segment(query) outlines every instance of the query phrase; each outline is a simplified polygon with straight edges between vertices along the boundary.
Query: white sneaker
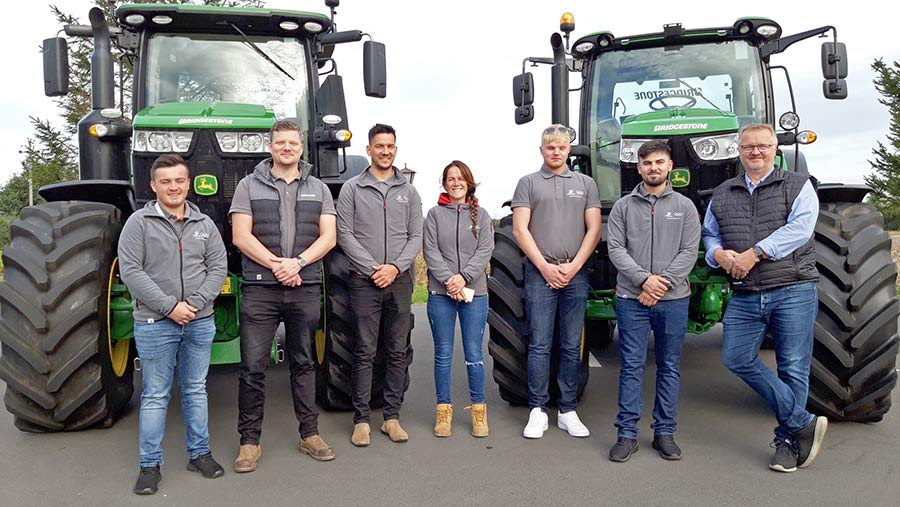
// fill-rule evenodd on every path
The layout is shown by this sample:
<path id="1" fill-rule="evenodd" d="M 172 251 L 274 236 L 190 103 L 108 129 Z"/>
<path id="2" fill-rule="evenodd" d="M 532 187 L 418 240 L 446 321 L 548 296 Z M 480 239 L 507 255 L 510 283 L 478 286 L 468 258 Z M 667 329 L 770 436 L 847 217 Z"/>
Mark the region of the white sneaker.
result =
<path id="1" fill-rule="evenodd" d="M 557 427 L 568 432 L 569 435 L 575 437 L 587 437 L 591 434 L 584 424 L 579 419 L 577 414 L 574 410 L 566 413 L 559 413 Z"/>
<path id="2" fill-rule="evenodd" d="M 548 415 L 540 408 L 536 408 L 531 409 L 528 422 L 523 431 L 523 437 L 533 439 L 541 438 L 543 434 L 548 428 Z"/>

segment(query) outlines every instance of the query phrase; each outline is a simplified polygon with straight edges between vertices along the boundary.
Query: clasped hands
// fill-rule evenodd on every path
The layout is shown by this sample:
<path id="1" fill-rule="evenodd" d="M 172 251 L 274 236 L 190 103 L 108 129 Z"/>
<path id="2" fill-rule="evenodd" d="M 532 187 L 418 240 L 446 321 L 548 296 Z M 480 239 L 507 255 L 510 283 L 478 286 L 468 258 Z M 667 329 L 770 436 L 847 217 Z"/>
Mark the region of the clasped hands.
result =
<path id="1" fill-rule="evenodd" d="M 751 248 L 739 253 L 733 250 L 719 249 L 713 253 L 714 260 L 731 276 L 736 279 L 742 279 L 746 277 L 753 268 L 760 260 Z"/>
<path id="2" fill-rule="evenodd" d="M 463 290 L 466 286 L 466 282 L 464 278 L 461 274 L 454 274 L 444 283 L 447 291 L 447 295 L 452 299 L 459 302 L 465 302 L 465 297 L 463 294 Z"/>
<path id="3" fill-rule="evenodd" d="M 539 270 L 542 276 L 545 280 L 547 286 L 552 289 L 561 289 L 567 286 L 578 272 L 580 268 L 573 263 L 564 263 L 557 265 L 549 263 L 545 263 Z"/>
<path id="4" fill-rule="evenodd" d="M 300 275 L 300 266 L 297 258 L 270 257 L 270 261 L 273 263 L 271 269 L 277 280 L 283 285 L 289 287 L 295 287 L 302 284 L 302 279 Z"/>
<path id="5" fill-rule="evenodd" d="M 642 292 L 638 295 L 637 300 L 643 305 L 649 307 L 655 305 L 665 294 L 669 289 L 671 285 L 668 279 L 658 275 L 650 275 L 642 285 Z"/>

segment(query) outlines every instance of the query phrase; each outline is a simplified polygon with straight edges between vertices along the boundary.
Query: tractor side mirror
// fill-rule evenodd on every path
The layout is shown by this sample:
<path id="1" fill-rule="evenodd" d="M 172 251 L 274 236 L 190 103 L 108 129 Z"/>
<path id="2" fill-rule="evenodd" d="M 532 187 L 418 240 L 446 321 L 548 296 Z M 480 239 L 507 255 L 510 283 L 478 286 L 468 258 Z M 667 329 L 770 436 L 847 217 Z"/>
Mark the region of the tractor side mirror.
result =
<path id="1" fill-rule="evenodd" d="M 822 72 L 825 79 L 823 82 L 823 94 L 826 99 L 838 100 L 847 98 L 848 93 L 846 79 L 848 72 L 848 61 L 846 47 L 844 43 L 824 42 L 821 48 L 821 56 Z"/>
<path id="2" fill-rule="evenodd" d="M 69 90 L 69 67 L 67 45 L 66 39 L 61 37 L 44 39 L 42 48 L 43 60 L 44 82 L 45 95 L 50 97 L 63 96 L 67 94 Z"/>
<path id="3" fill-rule="evenodd" d="M 513 88 L 514 104 L 518 107 L 527 106 L 533 104 L 534 90 L 533 76 L 529 71 L 520 75 L 515 76 L 513 80 Z"/>
<path id="4" fill-rule="evenodd" d="M 364 78 L 365 94 L 370 97 L 382 98 L 386 98 L 386 49 L 384 44 L 373 41 L 365 41 L 363 49 L 363 56 Z"/>
<path id="5" fill-rule="evenodd" d="M 824 42 L 821 47 L 821 60 L 823 77 L 826 79 L 843 79 L 847 77 L 848 73 L 848 61 L 846 47 L 844 43 Z"/>

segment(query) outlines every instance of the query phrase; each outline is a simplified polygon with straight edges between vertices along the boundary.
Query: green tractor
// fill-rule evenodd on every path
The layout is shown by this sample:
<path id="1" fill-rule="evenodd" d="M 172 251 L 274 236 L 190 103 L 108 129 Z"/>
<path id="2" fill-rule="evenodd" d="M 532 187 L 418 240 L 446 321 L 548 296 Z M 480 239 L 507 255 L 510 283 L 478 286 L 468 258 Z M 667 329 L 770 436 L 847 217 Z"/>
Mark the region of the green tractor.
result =
<path id="1" fill-rule="evenodd" d="M 334 17 L 339 0 L 325 0 L 331 15 L 298 11 L 157 4 L 125 4 L 111 13 L 112 26 L 101 9 L 90 10 L 90 25 L 66 25 L 66 35 L 94 38 L 91 62 L 92 110 L 78 124 L 80 180 L 42 187 L 40 194 L 48 203 L 25 208 L 11 227 L 11 244 L 2 252 L 6 275 L 0 286 L 0 377 L 6 382 L 5 405 L 20 430 L 41 432 L 66 431 L 113 424 L 132 398 L 135 360 L 131 295 L 119 278 L 116 251 L 120 230 L 128 216 L 154 197 L 148 184 L 151 162 L 162 153 L 180 153 L 189 163 L 193 179 L 189 198 L 217 223 L 228 249 L 228 277 L 215 303 L 216 335 L 211 354 L 211 364 L 239 363 L 239 310 L 241 299 L 240 253 L 231 245 L 231 229 L 227 213 L 236 185 L 267 155 L 267 132 L 277 119 L 294 119 L 304 132 L 304 156 L 336 197 L 342 183 L 369 165 L 364 158 L 345 155 L 351 139 L 342 82 L 332 58 L 335 45 L 363 39 L 360 30 L 335 31 Z M 317 395 L 325 408 L 340 409 L 350 406 L 348 263 L 338 250 L 328 258 L 322 331 L 317 335 Z M 61 37 L 44 40 L 45 93 L 56 97 L 68 93 L 67 40 Z M 363 45 L 365 93 L 382 99 L 386 94 L 385 45 L 369 40 Z M 133 68 L 132 109 L 135 113 L 131 124 L 123 118 L 124 92 L 115 104 L 113 50 Z M 377 399 L 383 377 L 383 358 L 377 359 L 373 399 Z M 275 361 L 283 356 L 276 338 L 272 343 Z"/>
<path id="2" fill-rule="evenodd" d="M 687 30 L 679 24 L 665 25 L 662 32 L 623 37 L 600 31 L 577 39 L 567 51 L 575 20 L 566 12 L 551 40 L 553 58 L 525 58 L 521 75 L 514 77 L 513 86 L 517 125 L 533 120 L 533 76 L 524 70 L 527 63 L 552 65 L 552 122 L 568 125 L 569 73 L 581 74 L 578 143 L 571 148 L 571 167 L 594 178 L 602 200 L 604 223 L 614 202 L 641 181 L 636 169 L 638 147 L 648 140 L 663 139 L 671 146 L 675 165 L 669 179 L 676 190 L 691 198 L 702 216 L 715 186 L 740 172 L 736 135 L 741 124 L 774 122 L 776 114 L 773 86 L 775 70 L 782 71 L 789 91 L 791 83 L 787 68 L 770 65 L 770 57 L 807 38 L 833 33 L 833 40 L 822 44 L 823 93 L 826 99 L 846 98 L 847 55 L 844 45 L 836 41 L 836 30 L 830 25 L 786 37 L 776 22 L 762 18 L 740 18 L 732 26 Z M 891 391 L 897 382 L 898 320 L 900 309 L 895 287 L 897 271 L 890 254 L 891 241 L 884 228 L 882 215 L 862 200 L 870 190 L 866 186 L 818 183 L 814 180 L 821 205 L 815 232 L 819 286 L 819 302 L 808 404 L 811 410 L 837 420 L 879 421 L 891 406 Z M 523 255 L 513 238 L 511 216 L 506 216 L 498 225 L 490 279 L 489 350 L 494 360 L 493 375 L 503 398 L 512 403 L 526 403 L 528 330 L 523 306 Z M 608 257 L 605 233 L 591 261 L 591 290 L 585 317 L 585 344 L 608 343 L 614 333 L 616 272 Z M 731 293 L 725 273 L 705 265 L 703 247 L 690 277 L 692 291 L 688 332 L 703 333 L 721 321 Z M 798 146 L 816 140 L 813 131 L 799 131 L 792 90 L 790 107 L 779 119 L 777 164 L 784 170 L 808 173 L 806 161 Z M 588 378 L 588 346 L 584 346 L 580 392 Z"/>

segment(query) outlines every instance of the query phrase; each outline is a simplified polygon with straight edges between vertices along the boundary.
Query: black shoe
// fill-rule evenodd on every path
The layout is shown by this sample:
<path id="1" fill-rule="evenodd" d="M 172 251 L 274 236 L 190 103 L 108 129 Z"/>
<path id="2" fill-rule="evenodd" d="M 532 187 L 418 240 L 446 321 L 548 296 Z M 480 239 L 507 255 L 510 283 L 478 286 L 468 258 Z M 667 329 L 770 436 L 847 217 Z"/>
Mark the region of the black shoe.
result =
<path id="1" fill-rule="evenodd" d="M 798 464 L 799 468 L 805 468 L 811 464 L 821 449 L 821 445 L 827 430 L 828 422 L 827 418 L 823 416 L 818 416 L 800 430 L 796 432 L 794 436 L 796 444 L 798 457 Z"/>
<path id="2" fill-rule="evenodd" d="M 212 479 L 224 475 L 224 470 L 222 466 L 213 459 L 211 453 L 207 453 L 189 461 L 187 466 L 187 470 L 195 472 L 199 472 L 206 478 Z"/>
<path id="3" fill-rule="evenodd" d="M 769 466 L 770 469 L 779 472 L 788 473 L 796 471 L 798 462 L 796 444 L 787 440 L 777 439 L 770 445 L 775 448 L 775 452 Z"/>
<path id="4" fill-rule="evenodd" d="M 158 485 L 161 480 L 161 475 L 159 466 L 155 466 L 153 467 L 141 467 L 139 476 L 134 487 L 134 493 L 140 495 L 151 495 L 156 493 L 158 489 Z"/>
<path id="5" fill-rule="evenodd" d="M 675 461 L 676 460 L 680 460 L 682 456 L 682 452 L 680 448 L 674 441 L 673 435 L 656 435 L 652 442 L 653 449 L 657 450 L 659 454 L 663 459 Z"/>
<path id="6" fill-rule="evenodd" d="M 625 462 L 629 460 L 633 454 L 637 452 L 639 447 L 637 441 L 633 439 L 619 437 L 614 445 L 609 452 L 609 460 L 616 462 Z"/>

